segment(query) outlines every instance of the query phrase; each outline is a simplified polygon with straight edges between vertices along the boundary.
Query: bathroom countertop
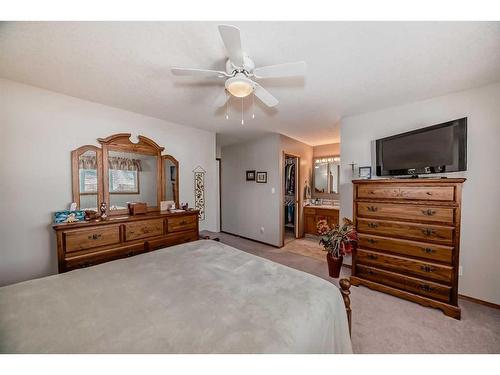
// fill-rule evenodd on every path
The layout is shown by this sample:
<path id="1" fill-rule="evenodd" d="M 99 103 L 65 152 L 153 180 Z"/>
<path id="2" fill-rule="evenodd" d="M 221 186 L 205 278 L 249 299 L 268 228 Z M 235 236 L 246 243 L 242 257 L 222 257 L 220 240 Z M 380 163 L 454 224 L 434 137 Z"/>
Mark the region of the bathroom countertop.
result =
<path id="1" fill-rule="evenodd" d="M 323 209 L 339 210 L 339 206 L 331 205 L 314 205 L 310 204 L 303 207 L 309 207 Z"/>

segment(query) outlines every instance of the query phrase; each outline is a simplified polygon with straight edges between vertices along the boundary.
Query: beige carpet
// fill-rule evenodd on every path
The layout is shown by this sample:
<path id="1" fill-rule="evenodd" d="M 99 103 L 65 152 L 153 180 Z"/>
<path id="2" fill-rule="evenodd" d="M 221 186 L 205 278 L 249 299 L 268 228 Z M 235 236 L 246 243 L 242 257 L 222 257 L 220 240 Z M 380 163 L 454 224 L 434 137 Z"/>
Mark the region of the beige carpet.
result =
<path id="1" fill-rule="evenodd" d="M 288 243 L 282 249 L 296 254 L 314 258 L 315 259 L 326 262 L 326 253 L 318 243 L 319 239 L 306 237 L 306 238 L 295 239 L 295 240 Z"/>
<path id="2" fill-rule="evenodd" d="M 353 312 L 352 338 L 353 350 L 357 353 L 500 353 L 500 310 L 491 308 L 464 300 L 459 301 L 462 311 L 462 320 L 457 320 L 447 317 L 439 310 L 428 308 L 385 294 L 374 291 L 364 287 L 351 287 L 351 297 Z M 227 234 L 204 232 L 206 234 L 219 237 L 221 241 L 236 248 L 315 275 L 335 283 L 339 281 L 329 278 L 325 259 L 313 257 L 313 241 L 307 238 L 290 242 L 285 247 L 280 249 Z M 349 277 L 350 269 L 343 267 L 341 277 Z M 312 256 L 299 255 L 299 251 Z M 305 249 L 299 250 L 302 245 Z"/>

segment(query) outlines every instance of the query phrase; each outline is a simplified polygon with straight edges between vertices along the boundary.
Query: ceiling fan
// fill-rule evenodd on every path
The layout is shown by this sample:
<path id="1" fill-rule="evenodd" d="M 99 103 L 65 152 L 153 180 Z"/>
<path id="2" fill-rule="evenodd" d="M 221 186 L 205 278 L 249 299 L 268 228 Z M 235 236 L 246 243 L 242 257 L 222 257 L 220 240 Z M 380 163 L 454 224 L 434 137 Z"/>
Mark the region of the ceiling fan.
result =
<path id="1" fill-rule="evenodd" d="M 222 39 L 228 54 L 228 58 L 225 71 L 208 70 L 204 69 L 178 68 L 175 67 L 171 69 L 173 74 L 180 76 L 215 77 L 225 79 L 225 89 L 218 97 L 215 102 L 215 106 L 222 107 L 230 97 L 226 94 L 226 90 L 235 97 L 244 98 L 252 93 L 268 107 L 274 107 L 280 102 L 258 83 L 253 79 L 268 78 L 276 78 L 298 76 L 305 76 L 306 65 L 303 61 L 299 62 L 289 63 L 267 66 L 256 68 L 254 62 L 243 52 L 240 35 L 240 31 L 237 27 L 229 25 L 219 25 L 218 28 Z"/>

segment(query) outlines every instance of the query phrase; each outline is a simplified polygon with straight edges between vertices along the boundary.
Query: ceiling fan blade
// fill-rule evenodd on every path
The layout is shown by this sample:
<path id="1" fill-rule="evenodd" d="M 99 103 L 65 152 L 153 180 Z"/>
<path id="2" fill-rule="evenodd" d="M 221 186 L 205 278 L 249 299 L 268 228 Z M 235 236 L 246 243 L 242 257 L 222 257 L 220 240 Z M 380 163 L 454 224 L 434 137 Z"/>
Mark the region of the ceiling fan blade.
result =
<path id="1" fill-rule="evenodd" d="M 214 104 L 216 107 L 220 107 L 224 106 L 229 98 L 229 94 L 227 93 L 225 89 L 217 96 L 217 97 L 214 103 Z"/>
<path id="2" fill-rule="evenodd" d="M 266 106 L 271 107 L 272 107 L 276 106 L 279 102 L 277 99 L 261 86 L 255 82 L 255 86 L 254 95 L 263 102 Z"/>
<path id="3" fill-rule="evenodd" d="M 244 60 L 242 46 L 241 44 L 240 31 L 237 27 L 229 25 L 219 25 L 218 27 L 222 39 L 227 50 L 228 56 L 232 63 L 238 67 L 244 67 Z"/>
<path id="4" fill-rule="evenodd" d="M 171 68 L 171 70 L 174 75 L 182 76 L 186 76 L 209 77 L 217 77 L 221 78 L 226 76 L 226 73 L 221 71 L 209 70 L 204 69 L 182 68 Z"/>
<path id="5" fill-rule="evenodd" d="M 287 63 L 256 68 L 253 73 L 256 78 L 274 78 L 296 76 L 304 76 L 306 72 L 306 63 L 302 61 L 299 62 Z"/>

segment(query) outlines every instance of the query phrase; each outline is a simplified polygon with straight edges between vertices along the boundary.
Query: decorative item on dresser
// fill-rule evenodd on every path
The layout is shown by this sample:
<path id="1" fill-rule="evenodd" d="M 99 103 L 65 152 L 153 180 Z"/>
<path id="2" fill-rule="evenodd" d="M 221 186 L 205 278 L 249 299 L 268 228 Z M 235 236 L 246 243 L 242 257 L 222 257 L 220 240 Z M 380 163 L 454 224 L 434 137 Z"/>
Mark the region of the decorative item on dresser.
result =
<path id="1" fill-rule="evenodd" d="M 466 179 L 460 178 L 432 179 L 404 179 L 354 180 L 354 201 L 353 216 L 359 236 L 359 247 L 353 252 L 351 284 L 362 285 L 427 306 L 441 309 L 446 315 L 459 319 L 461 311 L 458 305 L 458 279 L 462 185 Z"/>
<path id="2" fill-rule="evenodd" d="M 147 137 L 138 136 L 138 143 L 133 143 L 130 139 L 131 134 L 121 133 L 97 140 L 102 144 L 102 150 L 95 146 L 83 146 L 72 152 L 72 164 L 73 200 L 85 214 L 85 222 L 71 223 L 57 223 L 52 227 L 56 231 L 59 272 L 88 266 L 198 239 L 198 210 L 182 211 L 160 211 L 160 202 L 168 200 L 171 206 L 179 207 L 179 162 L 170 155 L 161 155 L 164 149 Z M 98 218 L 97 206 L 101 214 Z M 140 184 L 141 189 L 134 188 Z"/>

